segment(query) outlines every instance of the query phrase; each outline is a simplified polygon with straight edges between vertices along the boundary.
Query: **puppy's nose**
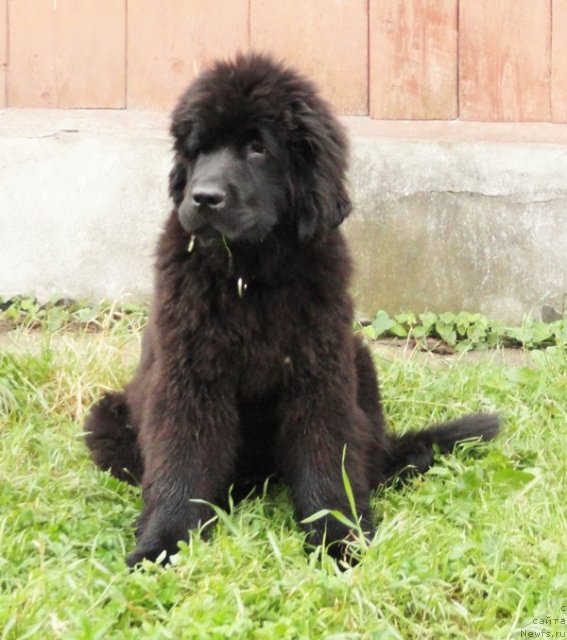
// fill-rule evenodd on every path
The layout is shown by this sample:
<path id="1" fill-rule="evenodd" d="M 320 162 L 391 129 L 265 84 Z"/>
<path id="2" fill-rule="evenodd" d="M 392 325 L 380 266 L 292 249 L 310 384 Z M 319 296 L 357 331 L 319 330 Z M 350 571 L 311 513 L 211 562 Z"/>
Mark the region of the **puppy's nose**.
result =
<path id="1" fill-rule="evenodd" d="M 214 186 L 207 186 L 203 185 L 194 187 L 191 194 L 193 204 L 199 207 L 207 207 L 211 209 L 219 209 L 224 206 L 226 194 L 222 189 Z"/>

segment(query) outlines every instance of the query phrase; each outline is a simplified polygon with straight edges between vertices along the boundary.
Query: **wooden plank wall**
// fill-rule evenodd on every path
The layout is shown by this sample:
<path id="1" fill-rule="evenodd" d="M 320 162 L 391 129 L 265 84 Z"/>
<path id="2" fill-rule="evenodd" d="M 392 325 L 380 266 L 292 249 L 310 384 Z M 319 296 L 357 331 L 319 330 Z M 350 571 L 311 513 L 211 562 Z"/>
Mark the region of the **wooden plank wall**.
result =
<path id="1" fill-rule="evenodd" d="M 386 119 L 410 119 L 567 122 L 567 0 L 284 0 L 58 0 L 0 0 L 0 107 L 118 108 L 169 110 L 188 82 L 213 59 L 251 48 L 272 52 L 314 77 L 339 113 Z"/>
<path id="2" fill-rule="evenodd" d="M 123 0 L 104 0 L 98 3 L 91 0 L 8 0 L 9 49 L 8 54 L 8 105 L 13 106 L 79 108 L 83 107 L 104 108 L 124 108 L 126 103 L 125 53 L 126 49 L 125 34 L 126 6 Z"/>
<path id="3" fill-rule="evenodd" d="M 458 43 L 457 0 L 370 0 L 370 30 L 371 36 L 370 59 L 370 115 L 375 118 L 394 119 L 454 119 L 458 116 L 457 73 Z"/>
<path id="4" fill-rule="evenodd" d="M 273 0 L 250 0 L 250 44 L 253 49 L 272 52 L 296 66 L 312 77 L 324 88 L 326 96 L 340 112 L 355 115 L 364 115 L 368 113 L 368 0 Z"/>
<path id="5" fill-rule="evenodd" d="M 460 0 L 459 90 L 460 118 L 467 120 L 528 121 L 547 121 L 551 119 L 551 67 L 551 3 L 547 0 Z"/>
<path id="6" fill-rule="evenodd" d="M 170 0 L 163 2 L 152 0 L 135 0 L 128 3 L 128 53 L 127 58 L 128 80 L 128 108 L 153 110 L 167 110 L 171 108 L 189 81 L 215 58 L 231 56 L 232 52 L 248 48 L 248 0 Z"/>
<path id="7" fill-rule="evenodd" d="M 553 0 L 552 11 L 553 28 L 552 37 L 552 61 L 551 84 L 551 101 L 552 121 L 559 123 L 567 123 L 567 0 Z"/>

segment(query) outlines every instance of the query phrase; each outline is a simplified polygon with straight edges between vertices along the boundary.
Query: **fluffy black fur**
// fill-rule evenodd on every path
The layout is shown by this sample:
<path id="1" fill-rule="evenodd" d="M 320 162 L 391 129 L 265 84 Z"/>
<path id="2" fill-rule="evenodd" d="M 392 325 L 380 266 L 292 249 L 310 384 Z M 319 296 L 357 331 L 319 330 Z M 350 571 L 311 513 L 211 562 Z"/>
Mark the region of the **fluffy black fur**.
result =
<path id="1" fill-rule="evenodd" d="M 433 462 L 434 445 L 448 453 L 456 442 L 473 437 L 492 438 L 499 428 L 496 416 L 475 415 L 397 438 L 385 431 L 374 366 L 368 348 L 352 334 L 353 306 L 347 290 L 352 265 L 339 226 L 351 209 L 345 181 L 347 143 L 343 130 L 309 80 L 263 56 L 251 55 L 216 64 L 192 84 L 173 113 L 172 131 L 176 161 L 170 175 L 170 193 L 175 205 L 158 245 L 155 296 L 138 372 L 122 393 L 107 394 L 92 409 L 85 426 L 94 462 L 123 480 L 142 484 L 144 505 L 138 528 L 137 547 L 127 560 L 130 565 L 176 551 L 177 542 L 212 515 L 209 507 L 192 499 L 225 505 L 230 486 L 240 495 L 273 473 L 289 485 L 298 521 L 324 508 L 350 512 L 341 474 L 341 457 L 346 445 L 346 465 L 363 531 L 372 534 L 369 492 L 409 466 L 423 473 Z M 309 541 L 317 545 L 326 540 L 332 553 L 339 554 L 349 529 L 330 516 L 306 526 Z"/>

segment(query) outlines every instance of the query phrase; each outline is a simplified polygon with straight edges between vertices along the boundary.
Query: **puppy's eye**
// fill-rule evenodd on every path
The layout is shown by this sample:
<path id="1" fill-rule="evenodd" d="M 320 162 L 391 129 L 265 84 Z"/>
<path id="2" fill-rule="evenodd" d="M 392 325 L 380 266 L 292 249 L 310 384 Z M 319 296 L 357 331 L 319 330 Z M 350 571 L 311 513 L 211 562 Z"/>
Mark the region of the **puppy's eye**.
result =
<path id="1" fill-rule="evenodd" d="M 266 147 L 259 141 L 256 140 L 249 143 L 247 147 L 247 157 L 252 158 L 256 157 L 257 158 L 262 157 L 266 155 Z"/>

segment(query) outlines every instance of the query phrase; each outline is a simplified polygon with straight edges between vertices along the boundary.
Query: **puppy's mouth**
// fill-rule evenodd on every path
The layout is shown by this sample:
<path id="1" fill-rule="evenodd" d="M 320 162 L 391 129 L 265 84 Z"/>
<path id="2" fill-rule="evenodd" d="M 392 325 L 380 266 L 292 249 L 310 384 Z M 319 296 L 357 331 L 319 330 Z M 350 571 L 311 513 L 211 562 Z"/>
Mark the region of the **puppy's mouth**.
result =
<path id="1" fill-rule="evenodd" d="M 228 221 L 219 215 L 213 216 L 205 216 L 198 212 L 192 211 L 190 215 L 186 215 L 180 210 L 178 214 L 181 227 L 203 246 L 214 246 L 228 241 L 232 243 L 260 243 L 269 235 L 270 229 L 262 229 L 255 222 L 250 215 L 245 212 L 232 211 Z"/>
<path id="2" fill-rule="evenodd" d="M 223 233 L 210 225 L 201 226 L 197 231 L 190 232 L 190 243 L 194 243 L 205 248 L 212 248 L 227 244 L 227 242 L 234 243 L 234 239 Z"/>

